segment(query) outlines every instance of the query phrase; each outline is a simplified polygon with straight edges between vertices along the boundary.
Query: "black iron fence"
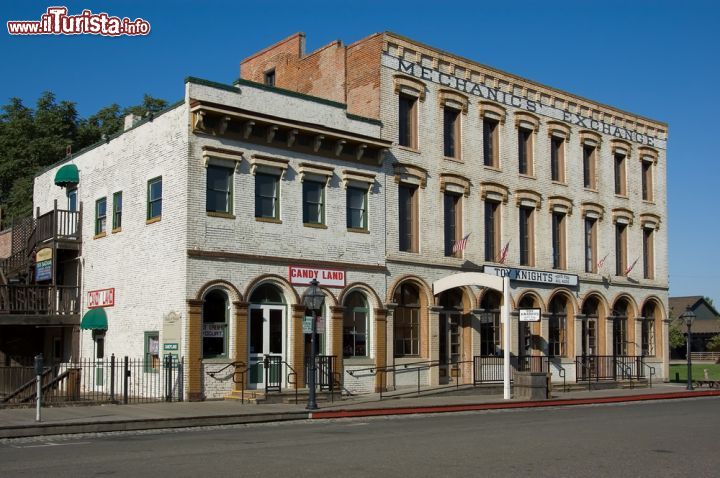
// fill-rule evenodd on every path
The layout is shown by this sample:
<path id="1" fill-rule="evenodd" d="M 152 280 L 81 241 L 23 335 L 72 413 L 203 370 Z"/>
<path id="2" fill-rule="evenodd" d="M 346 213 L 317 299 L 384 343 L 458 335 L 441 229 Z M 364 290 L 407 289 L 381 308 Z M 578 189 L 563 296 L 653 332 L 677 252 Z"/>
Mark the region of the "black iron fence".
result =
<path id="1" fill-rule="evenodd" d="M 183 369 L 183 359 L 170 354 L 160 360 L 148 361 L 144 359 L 117 358 L 113 355 L 107 359 L 94 360 L 90 359 L 52 365 L 45 368 L 41 379 L 43 404 L 78 403 L 145 403 L 163 401 L 182 401 L 184 392 Z M 31 403 L 36 400 L 37 383 L 34 369 L 30 367 L 0 367 L 0 382 L 3 386 L 4 393 L 0 397 L 0 405 Z"/>
<path id="2" fill-rule="evenodd" d="M 644 379 L 646 366 L 642 356 L 613 356 L 583 355 L 581 356 L 576 356 L 576 379 L 578 382 L 587 381 L 600 381 L 635 380 Z"/>
<path id="3" fill-rule="evenodd" d="M 494 383 L 503 381 L 503 374 L 504 356 L 475 356 L 473 363 L 473 380 L 474 384 L 485 383 Z M 540 356 L 521 356 L 511 355 L 510 359 L 511 371 L 511 381 L 514 377 L 514 372 L 550 373 L 550 357 Z"/>

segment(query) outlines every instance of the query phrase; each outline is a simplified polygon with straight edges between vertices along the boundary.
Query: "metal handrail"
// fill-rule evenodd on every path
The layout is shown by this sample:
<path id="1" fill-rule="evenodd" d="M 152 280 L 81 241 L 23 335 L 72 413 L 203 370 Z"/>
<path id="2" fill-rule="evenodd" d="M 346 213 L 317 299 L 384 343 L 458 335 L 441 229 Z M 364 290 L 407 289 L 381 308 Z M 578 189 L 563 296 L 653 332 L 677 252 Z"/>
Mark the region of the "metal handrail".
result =
<path id="1" fill-rule="evenodd" d="M 592 391 L 592 368 L 588 361 L 588 363 L 584 363 L 581 361 L 579 362 L 576 358 L 576 368 L 579 364 L 583 370 L 584 369 L 587 373 L 588 391 Z M 597 378 L 597 373 L 596 375 L 596 380 Z M 577 376 L 577 372 L 576 370 L 576 374 Z"/>
<path id="2" fill-rule="evenodd" d="M 647 364 L 642 358 L 640 362 L 643 367 L 647 367 L 649 370 L 649 388 L 652 388 L 652 378 L 656 373 L 655 367 L 652 366 L 648 364 Z"/>
<path id="3" fill-rule="evenodd" d="M 399 369 L 409 371 L 415 370 L 417 373 L 417 393 L 419 396 L 420 390 L 420 371 L 429 369 L 440 365 L 440 362 L 436 360 L 431 360 L 427 361 L 422 361 L 410 362 L 402 364 L 397 364 L 380 367 L 370 367 L 346 371 L 351 376 L 358 372 L 368 372 L 374 375 L 381 373 L 380 396 L 380 400 L 382 400 L 385 387 L 386 377 L 388 372 L 395 372 Z M 408 367 L 412 365 L 417 365 L 419 366 Z"/>
<path id="4" fill-rule="evenodd" d="M 558 374 L 563 380 L 563 392 L 567 392 L 566 375 L 566 369 L 563 367 L 561 362 L 556 362 L 558 363 L 553 362 L 553 366 L 555 366 L 558 370 Z M 550 371 L 549 367 L 550 361 L 550 357 L 548 357 L 548 372 Z"/>

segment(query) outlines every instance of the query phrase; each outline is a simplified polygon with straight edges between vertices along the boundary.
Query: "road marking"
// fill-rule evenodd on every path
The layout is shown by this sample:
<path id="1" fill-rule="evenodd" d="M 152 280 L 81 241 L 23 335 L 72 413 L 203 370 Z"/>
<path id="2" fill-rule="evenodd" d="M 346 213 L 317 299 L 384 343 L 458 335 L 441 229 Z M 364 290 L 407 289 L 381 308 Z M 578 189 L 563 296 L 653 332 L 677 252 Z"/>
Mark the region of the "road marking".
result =
<path id="1" fill-rule="evenodd" d="M 37 448 L 42 447 L 63 446 L 67 446 L 80 445 L 89 444 L 92 442 L 81 442 L 61 443 L 47 442 L 47 443 L 32 445 L 10 445 L 14 448 Z"/>

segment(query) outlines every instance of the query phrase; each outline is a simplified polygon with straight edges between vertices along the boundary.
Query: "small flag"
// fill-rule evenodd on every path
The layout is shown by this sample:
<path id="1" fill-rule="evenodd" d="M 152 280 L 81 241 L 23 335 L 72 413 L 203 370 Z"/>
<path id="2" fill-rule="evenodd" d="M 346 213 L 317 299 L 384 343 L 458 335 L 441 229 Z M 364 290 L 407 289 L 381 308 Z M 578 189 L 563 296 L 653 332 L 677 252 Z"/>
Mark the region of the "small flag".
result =
<path id="1" fill-rule="evenodd" d="M 498 261 L 498 263 L 502 264 L 506 261 L 509 249 L 509 241 L 508 241 L 500 253 L 500 257 Z"/>
<path id="2" fill-rule="evenodd" d="M 637 263 L 639 259 L 639 255 L 634 262 L 627 268 L 625 272 L 625 276 L 629 275 L 629 274 L 633 269 Z"/>
<path id="3" fill-rule="evenodd" d="M 456 241 L 455 242 L 452 249 L 453 253 L 457 253 L 462 251 L 465 249 L 470 233 L 469 233 L 460 240 Z"/>
<path id="4" fill-rule="evenodd" d="M 598 272 L 601 268 L 602 269 L 609 254 L 608 252 L 600 261 L 598 261 L 597 266 Z"/>

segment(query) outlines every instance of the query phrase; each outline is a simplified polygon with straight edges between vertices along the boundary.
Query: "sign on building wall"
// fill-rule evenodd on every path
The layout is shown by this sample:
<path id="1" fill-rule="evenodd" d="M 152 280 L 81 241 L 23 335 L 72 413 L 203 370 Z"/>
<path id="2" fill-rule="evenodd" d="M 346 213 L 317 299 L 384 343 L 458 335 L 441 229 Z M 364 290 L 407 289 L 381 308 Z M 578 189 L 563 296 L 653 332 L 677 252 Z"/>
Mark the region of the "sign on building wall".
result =
<path id="1" fill-rule="evenodd" d="M 106 307 L 110 307 L 114 306 L 115 292 L 115 288 L 110 288 L 106 289 L 88 291 L 87 296 L 87 307 L 90 308 Z"/>
<path id="2" fill-rule="evenodd" d="M 553 272 L 525 269 L 510 268 L 491 266 L 484 266 L 484 272 L 502 277 L 509 276 L 511 280 L 530 282 L 553 284 L 557 285 L 574 286 L 578 285 L 578 275 Z"/>
<path id="3" fill-rule="evenodd" d="M 43 248 L 36 253 L 35 276 L 36 281 L 45 281 L 52 280 L 52 266 L 53 252 L 51 248 Z"/>
<path id="4" fill-rule="evenodd" d="M 321 269 L 297 266 L 289 266 L 289 280 L 292 285 L 309 285 L 312 279 L 317 279 L 321 286 L 341 288 L 345 287 L 346 283 L 346 271 L 330 269 Z"/>
<path id="5" fill-rule="evenodd" d="M 304 334 L 312 334 L 312 316 L 305 316 L 302 323 L 303 329 Z M 325 334 L 325 319 L 321 316 L 316 317 L 316 334 Z"/>
<path id="6" fill-rule="evenodd" d="M 539 322 L 541 319 L 541 310 L 538 308 L 531 308 L 527 309 L 519 309 L 519 322 Z"/>
<path id="7" fill-rule="evenodd" d="M 219 324 L 205 323 L 203 326 L 203 338 L 220 338 L 224 337 L 224 324 Z"/>

